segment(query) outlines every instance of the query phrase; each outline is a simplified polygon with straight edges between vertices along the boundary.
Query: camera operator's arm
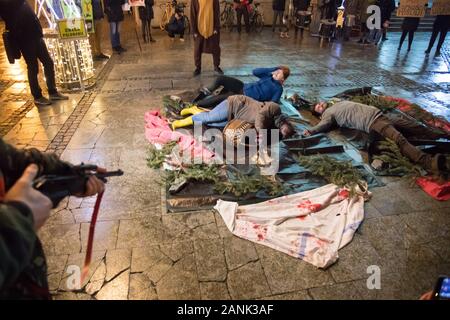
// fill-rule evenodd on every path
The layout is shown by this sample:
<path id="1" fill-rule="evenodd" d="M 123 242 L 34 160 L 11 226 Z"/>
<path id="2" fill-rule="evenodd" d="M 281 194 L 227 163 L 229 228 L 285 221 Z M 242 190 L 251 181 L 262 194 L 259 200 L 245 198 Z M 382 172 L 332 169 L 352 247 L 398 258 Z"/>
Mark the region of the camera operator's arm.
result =
<path id="1" fill-rule="evenodd" d="M 35 230 L 39 229 L 49 217 L 52 204 L 49 198 L 33 188 L 32 184 L 38 170 L 36 165 L 29 165 L 23 174 L 9 190 L 0 204 L 0 257 L 0 291 L 16 281 L 17 278 L 30 263 L 36 245 L 37 237 Z"/>
<path id="2" fill-rule="evenodd" d="M 6 190 L 8 190 L 19 178 L 29 164 L 34 163 L 38 165 L 39 169 L 38 175 L 45 174 L 66 174 L 71 172 L 72 165 L 68 163 L 58 159 L 56 155 L 41 152 L 36 149 L 31 149 L 19 150 L 10 145 L 7 144 L 0 138 L 0 169 L 4 175 Z"/>

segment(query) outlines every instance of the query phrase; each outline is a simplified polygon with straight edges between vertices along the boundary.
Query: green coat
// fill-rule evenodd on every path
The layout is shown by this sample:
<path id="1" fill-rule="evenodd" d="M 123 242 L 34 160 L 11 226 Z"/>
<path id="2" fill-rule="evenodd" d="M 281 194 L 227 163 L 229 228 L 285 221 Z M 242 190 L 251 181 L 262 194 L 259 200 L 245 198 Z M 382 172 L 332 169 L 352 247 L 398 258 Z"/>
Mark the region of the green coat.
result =
<path id="1" fill-rule="evenodd" d="M 50 298 L 48 290 L 46 259 L 40 242 L 34 229 L 34 223 L 31 210 L 24 204 L 19 202 L 0 203 L 0 299 L 45 299 Z M 55 155 L 42 153 L 36 149 L 18 150 L 0 140 L 0 179 L 4 180 L 6 191 L 15 183 L 29 164 L 34 163 L 38 164 L 40 170 L 39 174 L 60 174 L 70 172 L 71 165 L 58 159 Z"/>

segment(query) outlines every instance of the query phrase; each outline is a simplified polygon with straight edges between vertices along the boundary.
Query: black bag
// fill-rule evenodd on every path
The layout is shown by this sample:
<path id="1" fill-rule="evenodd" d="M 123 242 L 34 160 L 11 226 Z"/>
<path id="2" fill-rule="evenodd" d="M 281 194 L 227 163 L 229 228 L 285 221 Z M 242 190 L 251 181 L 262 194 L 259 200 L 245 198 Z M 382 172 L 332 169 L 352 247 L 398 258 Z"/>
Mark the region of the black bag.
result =
<path id="1" fill-rule="evenodd" d="M 6 53 L 8 60 L 10 64 L 14 64 L 15 60 L 16 59 L 20 59 L 21 55 L 19 48 L 16 41 L 12 39 L 11 34 L 9 31 L 5 31 L 4 33 L 3 31 L 3 40 Z"/>

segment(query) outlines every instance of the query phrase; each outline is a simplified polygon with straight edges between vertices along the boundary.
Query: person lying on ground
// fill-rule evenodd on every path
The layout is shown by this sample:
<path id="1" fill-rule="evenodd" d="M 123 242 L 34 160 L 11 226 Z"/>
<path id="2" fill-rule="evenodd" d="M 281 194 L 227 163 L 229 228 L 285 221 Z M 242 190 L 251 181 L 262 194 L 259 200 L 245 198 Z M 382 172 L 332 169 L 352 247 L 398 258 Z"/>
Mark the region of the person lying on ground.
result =
<path id="1" fill-rule="evenodd" d="M 231 77 L 222 75 L 217 77 L 211 85 L 201 90 L 204 94 L 209 95 L 220 86 L 223 86 L 222 92 L 239 95 L 242 94 L 261 102 L 266 101 L 272 101 L 278 104 L 282 95 L 284 82 L 286 81 L 290 74 L 290 69 L 286 66 L 277 66 L 279 67 L 265 68 L 258 68 L 253 70 L 253 75 L 259 78 L 259 81 L 244 84 L 243 82 L 238 79 Z M 199 102 L 199 106 L 202 106 Z"/>
<path id="2" fill-rule="evenodd" d="M 434 156 L 425 153 L 411 144 L 401 132 L 416 136 L 423 136 L 436 139 L 444 137 L 445 135 L 434 131 L 418 123 L 401 118 L 392 117 L 388 115 L 384 115 L 381 110 L 375 107 L 350 101 L 341 101 L 331 105 L 326 102 L 321 102 L 315 105 L 312 110 L 313 114 L 320 116 L 321 120 L 317 125 L 310 129 L 302 131 L 304 136 L 308 136 L 330 130 L 335 126 L 360 130 L 369 133 L 376 133 L 380 135 L 384 138 L 388 138 L 394 141 L 398 146 L 402 154 L 407 157 L 415 163 L 422 165 L 426 169 L 435 172 L 442 170 L 446 170 L 445 165 L 446 160 L 444 155 L 438 154 Z"/>
<path id="3" fill-rule="evenodd" d="M 47 265 L 41 242 L 38 237 L 37 232 L 44 224 L 49 217 L 52 206 L 51 200 L 32 186 L 34 179 L 41 174 L 65 174 L 70 171 L 71 165 L 58 159 L 54 154 L 45 154 L 35 149 L 18 150 L 4 142 L 0 138 L 0 266 L 0 299 L 50 299 L 47 277 Z M 84 197 L 95 195 L 104 191 L 104 183 L 92 175 L 86 182 L 86 192 L 77 196 Z M 98 172 L 105 172 L 104 168 L 98 168 Z"/>
<path id="4" fill-rule="evenodd" d="M 244 95 L 235 95 L 229 97 L 210 111 L 203 110 L 195 106 L 181 110 L 181 115 L 192 115 L 184 119 L 177 120 L 172 123 L 173 130 L 182 127 L 189 126 L 194 124 L 203 125 L 207 125 L 211 127 L 224 128 L 229 121 L 235 119 L 239 119 L 255 125 L 256 130 L 265 129 L 273 129 L 278 128 L 283 138 L 291 137 L 295 132 L 294 128 L 287 118 L 281 113 L 281 109 L 279 105 L 271 101 L 265 102 L 260 102 Z"/>

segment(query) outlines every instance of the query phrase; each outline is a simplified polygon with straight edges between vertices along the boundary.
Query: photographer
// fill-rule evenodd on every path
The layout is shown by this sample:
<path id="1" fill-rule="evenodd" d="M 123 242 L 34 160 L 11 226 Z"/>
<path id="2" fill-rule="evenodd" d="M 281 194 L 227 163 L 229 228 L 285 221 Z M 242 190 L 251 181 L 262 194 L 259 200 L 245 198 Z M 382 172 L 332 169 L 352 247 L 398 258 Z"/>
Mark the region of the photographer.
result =
<path id="1" fill-rule="evenodd" d="M 166 29 L 170 38 L 174 40 L 176 34 L 180 34 L 180 41 L 184 41 L 185 23 L 185 19 L 183 9 L 179 7 L 176 7 L 175 12 L 170 19 L 168 24 L 166 25 Z"/>
<path id="2" fill-rule="evenodd" d="M 0 299 L 50 299 L 47 280 L 47 267 L 44 253 L 36 232 L 42 226 L 49 217 L 52 206 L 51 200 L 40 192 L 33 188 L 32 184 L 35 178 L 44 174 L 66 174 L 71 172 L 72 165 L 60 160 L 53 154 L 45 154 L 35 149 L 18 150 L 0 140 L 0 257 Z M 104 191 L 104 183 L 92 175 L 86 183 L 86 191 L 82 194 L 76 195 L 82 197 L 91 196 Z M 106 170 L 100 169 L 101 173 Z"/>

